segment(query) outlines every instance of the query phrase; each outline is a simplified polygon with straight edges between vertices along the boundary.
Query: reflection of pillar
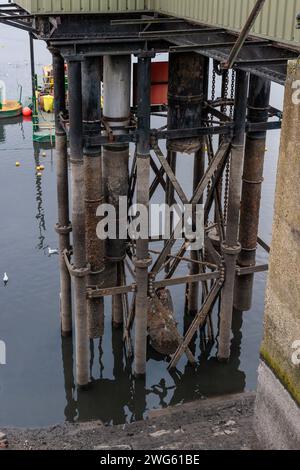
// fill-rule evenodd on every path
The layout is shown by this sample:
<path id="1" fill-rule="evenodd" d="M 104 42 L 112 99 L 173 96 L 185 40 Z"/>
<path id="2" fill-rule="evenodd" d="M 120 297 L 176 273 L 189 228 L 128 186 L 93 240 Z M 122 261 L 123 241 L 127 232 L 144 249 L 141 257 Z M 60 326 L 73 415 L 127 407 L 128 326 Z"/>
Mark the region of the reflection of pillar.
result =
<path id="1" fill-rule="evenodd" d="M 150 126 L 151 104 L 151 58 L 147 57 L 139 57 L 138 64 L 138 129 L 139 137 L 137 147 L 137 203 L 149 209 L 149 204 L 150 161 Z M 135 327 L 135 372 L 136 376 L 143 376 L 146 372 L 147 331 L 148 295 L 148 268 L 151 261 L 149 258 L 149 240 L 138 239 L 136 246 L 136 258 L 135 262 L 136 268 L 136 281 L 137 285 L 136 304 Z"/>
<path id="2" fill-rule="evenodd" d="M 246 117 L 249 77 L 248 73 L 238 70 L 236 78 L 236 85 L 235 108 L 234 121 L 235 125 L 232 143 L 232 149 L 230 175 L 230 182 L 228 208 L 228 216 L 225 241 L 222 245 L 222 252 L 224 257 L 226 269 L 226 277 L 222 293 L 220 321 L 219 348 L 218 355 L 219 360 L 228 360 L 230 356 L 230 342 L 233 308 L 233 303 L 237 257 L 240 251 L 240 246 L 238 239 L 242 182 L 242 176 L 245 145 L 245 133 Z"/>
<path id="3" fill-rule="evenodd" d="M 264 161 L 266 142 L 266 132 L 248 132 L 246 141 L 241 210 L 240 233 L 240 241 L 242 248 L 238 262 L 241 267 L 255 266 L 256 262 L 256 255 L 262 185 L 264 166 Z M 267 122 L 270 94 L 271 82 L 256 76 L 252 74 L 250 82 L 248 109 L 248 120 L 250 123 L 261 122 Z M 239 310 L 246 311 L 251 309 L 253 289 L 254 274 L 243 276 L 238 276 L 236 280 L 235 297 L 235 305 Z"/>
<path id="4" fill-rule="evenodd" d="M 299 93 L 300 69 L 299 61 L 295 60 L 290 62 L 288 66 L 285 94 L 279 163 L 277 175 L 276 198 L 272 240 L 266 301 L 264 328 L 264 338 L 261 350 L 263 360 L 260 365 L 257 397 L 255 426 L 260 442 L 269 449 L 284 450 L 299 450 L 300 446 L 300 291 L 300 277 L 299 273 L 300 259 L 300 166 L 299 162 L 300 146 L 300 116 Z"/>
<path id="5" fill-rule="evenodd" d="M 74 398 L 75 388 L 74 376 L 73 371 L 73 342 L 71 337 L 69 338 L 62 338 L 62 344 L 61 342 L 62 350 L 63 371 L 64 375 L 64 384 L 67 403 L 65 410 L 65 417 L 68 422 L 74 422 L 77 414 L 76 407 L 76 402 Z"/>
<path id="6" fill-rule="evenodd" d="M 69 114 L 70 128 L 69 132 L 70 148 L 70 153 L 72 168 L 72 216 L 73 238 L 73 253 L 74 275 L 75 299 L 76 335 L 76 378 L 78 387 L 86 387 L 89 381 L 89 347 L 87 329 L 86 275 L 87 274 L 86 265 L 85 234 L 85 195 L 82 140 L 82 89 L 81 62 L 71 60 L 68 65 L 69 91 Z"/>
<path id="7" fill-rule="evenodd" d="M 6 136 L 5 127 L 1 121 L 0 122 L 0 142 L 5 142 L 6 140 Z"/>
<path id="8" fill-rule="evenodd" d="M 91 267 L 91 271 L 88 278 L 88 283 L 90 287 L 103 286 L 104 264 L 104 241 L 99 239 L 96 232 L 97 224 L 96 212 L 99 206 L 103 201 L 102 173 L 101 164 L 101 147 L 93 147 L 86 144 L 84 150 L 85 201 L 86 237 L 86 251 L 87 261 Z M 86 58 L 82 65 L 83 114 L 84 128 L 85 135 L 88 137 L 99 134 L 101 129 L 101 103 L 100 105 L 101 95 L 100 68 L 98 58 Z M 88 327 L 88 333 L 90 338 L 98 338 L 104 334 L 104 299 L 87 299 Z"/>
<path id="9" fill-rule="evenodd" d="M 54 77 L 55 117 L 56 145 L 56 161 L 57 183 L 58 217 L 58 222 L 56 229 L 59 236 L 60 262 L 60 298 L 61 320 L 61 329 L 63 337 L 71 334 L 72 330 L 72 311 L 71 288 L 71 280 L 69 272 L 65 263 L 63 254 L 64 250 L 70 251 L 70 230 L 71 232 L 69 213 L 69 192 L 68 169 L 67 138 L 66 133 L 61 125 L 59 116 L 61 112 L 64 112 L 66 107 L 65 98 L 65 76 L 64 61 L 61 55 L 57 51 L 53 51 L 53 73 Z"/>
<path id="10" fill-rule="evenodd" d="M 135 421 L 141 421 L 144 419 L 144 415 L 146 408 L 147 404 L 146 403 L 146 383 L 144 379 L 140 379 L 135 381 L 134 386 L 134 411 L 133 409 Z"/>
<path id="11" fill-rule="evenodd" d="M 103 61 L 104 117 L 103 118 L 110 128 L 128 126 L 130 119 L 131 64 L 131 56 L 104 56 Z M 117 222 L 117 238 L 119 238 L 119 227 L 127 226 L 127 213 L 126 220 L 120 220 L 119 205 L 119 197 L 128 197 L 129 173 L 129 144 L 122 145 L 106 145 L 103 149 L 103 172 L 105 188 L 106 201 L 115 207 Z M 126 240 L 108 240 L 106 257 L 108 261 L 107 270 L 108 273 L 107 278 L 110 286 L 114 287 L 120 282 L 121 272 L 121 265 L 126 255 Z M 113 306 L 112 319 L 114 327 L 119 327 L 123 322 L 123 312 L 121 295 L 113 297 Z M 116 136 L 128 132 L 122 129 L 114 132 Z"/>
<path id="12" fill-rule="evenodd" d="M 45 250 L 45 235 L 46 229 L 45 216 L 43 204 L 42 177 L 38 176 L 38 172 L 37 168 L 40 164 L 40 147 L 38 143 L 34 142 L 34 148 L 35 170 L 36 192 L 37 211 L 36 218 L 38 222 L 38 227 L 39 231 L 38 238 L 39 241 L 37 247 L 40 250 Z"/>

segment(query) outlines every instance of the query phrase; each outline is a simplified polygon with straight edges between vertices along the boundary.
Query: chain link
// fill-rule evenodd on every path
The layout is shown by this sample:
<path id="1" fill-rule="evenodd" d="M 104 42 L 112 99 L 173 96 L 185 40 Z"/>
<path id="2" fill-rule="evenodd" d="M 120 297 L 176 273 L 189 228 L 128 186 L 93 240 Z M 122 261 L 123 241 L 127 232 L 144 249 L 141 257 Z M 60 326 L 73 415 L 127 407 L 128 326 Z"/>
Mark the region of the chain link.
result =
<path id="1" fill-rule="evenodd" d="M 231 158 L 229 155 L 228 160 L 228 161 L 226 165 L 225 176 L 224 202 L 224 224 L 227 224 L 228 212 L 229 191 L 230 185 L 230 172 L 231 162 Z M 230 98 L 233 102 L 235 98 L 235 89 L 236 77 L 235 72 L 236 71 L 232 70 L 231 77 L 231 91 Z M 230 112 L 229 114 L 231 119 L 233 119 L 234 111 L 234 106 L 232 103 L 230 106 Z"/>

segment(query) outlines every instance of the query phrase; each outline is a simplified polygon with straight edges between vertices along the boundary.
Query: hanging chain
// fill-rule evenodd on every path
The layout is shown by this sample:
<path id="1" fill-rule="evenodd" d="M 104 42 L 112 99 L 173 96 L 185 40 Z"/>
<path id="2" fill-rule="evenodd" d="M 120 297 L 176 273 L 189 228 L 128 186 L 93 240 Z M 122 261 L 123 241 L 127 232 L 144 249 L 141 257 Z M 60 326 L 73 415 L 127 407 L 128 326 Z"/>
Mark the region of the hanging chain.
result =
<path id="1" fill-rule="evenodd" d="M 224 201 L 224 224 L 227 224 L 228 210 L 229 193 L 230 181 L 230 172 L 231 162 L 231 158 L 229 155 L 228 160 L 226 165 L 225 180 Z M 235 81 L 236 76 L 234 70 L 232 70 L 231 79 L 231 93 L 230 98 L 232 102 L 230 106 L 230 112 L 229 114 L 231 119 L 233 119 L 234 111 L 234 104 L 233 104 L 235 96 L 235 87 L 236 79 Z"/>
<path id="2" fill-rule="evenodd" d="M 232 70 L 231 79 L 231 93 L 230 98 L 232 102 L 234 102 L 235 94 L 235 90 L 236 74 L 235 70 Z M 232 104 L 230 107 L 230 114 L 231 120 L 233 117 L 234 105 Z"/>
<path id="3" fill-rule="evenodd" d="M 216 98 L 216 72 L 214 67 L 213 65 L 212 78 L 212 88 L 211 97 L 211 101 L 214 102 Z M 207 137 L 205 140 L 205 145 L 207 150 L 208 156 L 209 154 L 209 140 Z M 209 193 L 211 189 L 211 182 L 210 180 L 207 186 L 207 192 L 209 195 Z M 212 114 L 212 122 L 214 118 Z M 210 125 L 213 125 L 213 121 L 212 124 Z"/>
<path id="4" fill-rule="evenodd" d="M 215 100 L 216 90 L 216 73 L 214 68 L 213 67 L 212 80 L 212 91 L 211 98 L 213 102 Z"/>

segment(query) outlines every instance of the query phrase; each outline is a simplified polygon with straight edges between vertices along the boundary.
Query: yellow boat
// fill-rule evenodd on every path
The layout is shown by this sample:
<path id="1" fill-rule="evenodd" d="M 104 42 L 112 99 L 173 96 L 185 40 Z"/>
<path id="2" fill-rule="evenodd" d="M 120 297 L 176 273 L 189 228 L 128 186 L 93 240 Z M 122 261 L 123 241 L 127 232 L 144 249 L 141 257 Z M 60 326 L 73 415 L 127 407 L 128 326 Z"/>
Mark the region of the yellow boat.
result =
<path id="1" fill-rule="evenodd" d="M 20 116 L 22 113 L 22 105 L 19 101 L 15 100 L 7 100 L 4 102 L 0 103 L 0 119 L 5 119 Z"/>

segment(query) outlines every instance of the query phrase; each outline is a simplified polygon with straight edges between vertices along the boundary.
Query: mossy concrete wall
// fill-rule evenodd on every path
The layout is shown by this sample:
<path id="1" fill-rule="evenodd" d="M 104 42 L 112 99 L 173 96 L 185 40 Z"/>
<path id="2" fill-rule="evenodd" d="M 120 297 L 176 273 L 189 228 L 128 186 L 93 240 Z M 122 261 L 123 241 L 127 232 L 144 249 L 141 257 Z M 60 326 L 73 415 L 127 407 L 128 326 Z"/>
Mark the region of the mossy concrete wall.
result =
<path id="1" fill-rule="evenodd" d="M 263 360 L 275 378 L 279 380 L 299 411 L 299 424 L 300 422 L 300 368 L 299 361 L 300 357 L 295 349 L 300 339 L 300 61 L 291 61 L 288 66 L 288 73 L 285 90 L 284 113 L 277 180 L 273 237 L 270 258 L 270 265 L 266 299 L 264 327 L 264 337 L 261 351 Z M 265 386 L 266 376 L 262 370 L 260 376 L 260 381 L 258 395 L 258 405 Z M 269 395 L 269 406 L 274 408 L 274 398 L 276 394 L 280 395 L 279 388 L 276 392 L 274 387 L 274 396 Z M 287 400 L 281 400 L 280 403 L 287 403 Z M 280 429 L 284 429 L 283 423 Z M 280 416 L 279 409 L 277 416 Z"/>
<path id="2" fill-rule="evenodd" d="M 296 401 L 300 404 L 300 367 L 293 364 L 292 358 L 294 351 L 292 347 L 295 342 L 300 340 L 300 62 L 293 61 L 288 64 L 288 75 L 285 90 L 284 115 L 281 136 L 281 142 L 276 191 L 275 212 L 266 303 L 264 331 L 264 338 L 262 348 L 262 354 L 265 360 L 279 377 Z"/>

